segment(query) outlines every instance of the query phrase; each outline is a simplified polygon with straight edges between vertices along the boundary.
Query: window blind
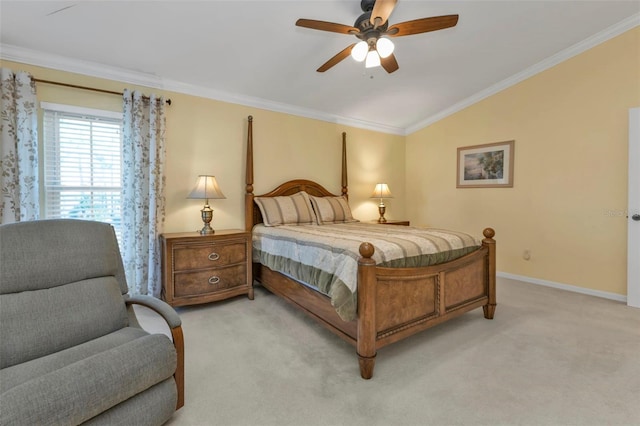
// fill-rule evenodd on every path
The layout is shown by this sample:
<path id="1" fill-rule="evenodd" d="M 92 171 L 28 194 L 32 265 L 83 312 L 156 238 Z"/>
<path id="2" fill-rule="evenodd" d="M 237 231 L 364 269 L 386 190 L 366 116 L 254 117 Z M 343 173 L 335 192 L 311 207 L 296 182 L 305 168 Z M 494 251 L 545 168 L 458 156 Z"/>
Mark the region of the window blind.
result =
<path id="1" fill-rule="evenodd" d="M 112 224 L 120 238 L 122 192 L 121 181 L 122 159 L 122 139 L 121 134 L 122 118 L 106 110 L 103 116 L 95 115 L 100 111 L 90 110 L 83 114 L 82 108 L 58 108 L 54 105 L 46 104 L 43 115 L 43 136 L 45 164 L 44 168 L 45 218 L 69 218 L 101 221 Z"/>

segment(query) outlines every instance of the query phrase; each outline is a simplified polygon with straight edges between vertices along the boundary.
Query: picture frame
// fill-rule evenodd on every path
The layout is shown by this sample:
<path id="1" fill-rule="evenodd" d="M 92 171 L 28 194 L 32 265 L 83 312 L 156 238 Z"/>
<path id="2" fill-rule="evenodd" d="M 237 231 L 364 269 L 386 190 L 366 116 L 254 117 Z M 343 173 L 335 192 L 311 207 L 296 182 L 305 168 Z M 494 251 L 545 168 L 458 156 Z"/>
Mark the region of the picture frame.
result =
<path id="1" fill-rule="evenodd" d="M 509 188 L 513 187 L 514 166 L 514 156 L 515 140 L 500 142 L 473 146 L 459 147 L 457 151 L 457 188 Z"/>

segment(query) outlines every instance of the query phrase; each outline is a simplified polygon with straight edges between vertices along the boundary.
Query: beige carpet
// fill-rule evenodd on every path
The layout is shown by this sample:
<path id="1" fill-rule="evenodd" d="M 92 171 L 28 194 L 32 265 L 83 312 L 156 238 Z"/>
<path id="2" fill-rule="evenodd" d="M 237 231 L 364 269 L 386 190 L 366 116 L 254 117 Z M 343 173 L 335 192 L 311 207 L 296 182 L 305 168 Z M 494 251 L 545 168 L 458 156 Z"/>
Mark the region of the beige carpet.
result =
<path id="1" fill-rule="evenodd" d="M 257 287 L 254 301 L 239 297 L 218 303 L 177 309 L 183 320 L 185 343 L 185 406 L 173 416 L 168 425 L 579 425 L 640 425 L 640 311 L 617 302 L 504 279 L 498 279 L 498 304 L 495 320 L 484 320 L 481 308 L 379 351 L 373 379 L 367 381 L 360 379 L 355 349 L 261 287 Z M 152 329 L 161 330 L 147 312 L 142 312 L 141 322 Z"/>

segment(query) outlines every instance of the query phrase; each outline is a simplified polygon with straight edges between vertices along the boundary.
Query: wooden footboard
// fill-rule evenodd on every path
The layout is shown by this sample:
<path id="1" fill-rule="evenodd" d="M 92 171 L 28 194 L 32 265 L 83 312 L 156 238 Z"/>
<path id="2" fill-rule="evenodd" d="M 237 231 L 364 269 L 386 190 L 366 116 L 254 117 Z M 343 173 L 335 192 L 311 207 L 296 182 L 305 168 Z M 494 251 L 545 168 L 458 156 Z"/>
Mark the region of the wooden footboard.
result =
<path id="1" fill-rule="evenodd" d="M 377 267 L 371 257 L 375 250 L 369 243 L 363 243 L 360 247 L 360 253 L 362 257 L 359 261 L 358 291 L 357 351 L 359 357 L 361 376 L 366 379 L 372 377 L 377 349 L 482 306 L 485 313 L 485 318 L 492 319 L 496 304 L 495 281 L 495 232 L 490 227 L 484 230 L 484 238 L 482 248 L 459 259 L 443 264 L 420 268 L 389 268 Z"/>

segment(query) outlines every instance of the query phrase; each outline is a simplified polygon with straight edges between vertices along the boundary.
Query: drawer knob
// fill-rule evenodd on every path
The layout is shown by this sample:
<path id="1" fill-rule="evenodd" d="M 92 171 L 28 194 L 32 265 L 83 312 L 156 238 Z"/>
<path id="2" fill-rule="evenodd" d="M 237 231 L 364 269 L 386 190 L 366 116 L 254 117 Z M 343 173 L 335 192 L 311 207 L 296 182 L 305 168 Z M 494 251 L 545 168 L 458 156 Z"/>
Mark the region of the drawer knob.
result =
<path id="1" fill-rule="evenodd" d="M 208 255 L 208 259 L 211 261 L 215 261 L 219 259 L 220 257 L 221 256 L 217 253 L 213 252 Z"/>
<path id="2" fill-rule="evenodd" d="M 218 284 L 220 282 L 220 278 L 217 276 L 213 276 L 209 278 L 208 282 L 212 285 Z"/>

